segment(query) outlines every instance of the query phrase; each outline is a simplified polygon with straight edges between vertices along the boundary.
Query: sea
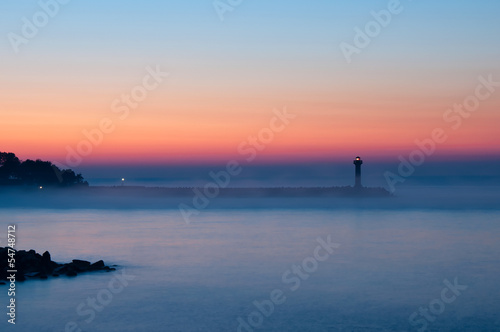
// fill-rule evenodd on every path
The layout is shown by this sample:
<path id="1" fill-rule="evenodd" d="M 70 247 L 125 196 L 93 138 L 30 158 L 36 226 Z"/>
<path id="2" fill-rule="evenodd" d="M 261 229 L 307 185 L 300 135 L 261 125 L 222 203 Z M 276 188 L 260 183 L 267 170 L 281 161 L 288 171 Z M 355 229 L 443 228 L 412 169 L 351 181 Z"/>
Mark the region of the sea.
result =
<path id="1" fill-rule="evenodd" d="M 128 331 L 480 331 L 500 331 L 500 219 L 499 188 L 466 187 L 444 188 L 421 187 L 406 189 L 381 204 L 334 204 L 335 197 L 321 198 L 322 204 L 272 202 L 272 198 L 253 199 L 253 204 L 215 204 L 201 211 L 187 223 L 178 208 L 116 208 L 101 206 L 74 208 L 51 206 L 1 206 L 0 211 L 0 246 L 6 246 L 8 225 L 15 225 L 16 249 L 49 251 L 54 261 L 64 263 L 79 259 L 95 262 L 101 259 L 117 271 L 88 273 L 72 277 L 61 276 L 42 280 L 29 280 L 15 284 L 15 325 L 8 322 L 9 285 L 0 285 L 0 331 L 91 331 L 95 332 Z"/>

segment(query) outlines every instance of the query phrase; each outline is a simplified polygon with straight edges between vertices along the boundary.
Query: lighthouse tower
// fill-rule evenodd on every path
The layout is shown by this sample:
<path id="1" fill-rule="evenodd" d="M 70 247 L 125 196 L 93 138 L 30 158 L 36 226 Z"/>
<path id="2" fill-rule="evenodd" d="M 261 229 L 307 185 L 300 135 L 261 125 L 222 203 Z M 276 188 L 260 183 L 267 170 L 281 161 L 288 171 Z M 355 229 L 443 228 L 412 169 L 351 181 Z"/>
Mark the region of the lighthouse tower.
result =
<path id="1" fill-rule="evenodd" d="M 360 189 L 361 187 L 362 189 L 361 180 L 361 165 L 364 163 L 358 155 L 353 162 L 353 163 L 355 166 L 355 184 L 354 188 Z"/>

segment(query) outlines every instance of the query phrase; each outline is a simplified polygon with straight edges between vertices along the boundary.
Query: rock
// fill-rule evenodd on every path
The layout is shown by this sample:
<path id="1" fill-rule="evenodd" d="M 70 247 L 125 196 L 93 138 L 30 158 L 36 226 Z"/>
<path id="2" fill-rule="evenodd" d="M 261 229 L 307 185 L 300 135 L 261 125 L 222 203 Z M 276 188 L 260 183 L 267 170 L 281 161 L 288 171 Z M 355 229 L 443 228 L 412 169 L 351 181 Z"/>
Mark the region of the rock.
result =
<path id="1" fill-rule="evenodd" d="M 68 269 L 67 265 L 62 265 L 60 266 L 53 271 L 54 273 L 59 274 L 65 274 L 68 270 Z"/>
<path id="2" fill-rule="evenodd" d="M 45 265 L 49 265 L 51 261 L 51 257 L 49 252 L 47 251 L 45 251 L 42 256 L 42 263 Z"/>
<path id="3" fill-rule="evenodd" d="M 71 268 L 70 267 L 66 273 L 66 276 L 70 277 L 74 277 L 77 276 L 77 272 Z"/>
<path id="4" fill-rule="evenodd" d="M 38 254 L 33 250 L 27 252 L 23 250 L 16 251 L 16 264 L 18 272 L 20 271 L 24 273 L 37 272 L 42 269 L 42 256 Z"/>
<path id="5" fill-rule="evenodd" d="M 101 270 L 101 269 L 105 268 L 105 265 L 103 261 L 101 260 L 98 261 L 90 265 L 88 270 Z"/>
<path id="6" fill-rule="evenodd" d="M 104 271 L 109 272 L 117 269 L 107 266 L 100 260 L 92 264 L 88 261 L 75 259 L 71 263 L 63 264 L 59 264 L 52 261 L 50 253 L 46 251 L 41 255 L 34 250 L 24 251 L 26 250 L 17 250 L 15 254 L 17 271 L 16 276 L 16 281 L 23 281 L 27 278 L 33 278 L 48 279 L 49 276 L 57 277 L 61 275 L 65 275 L 69 277 L 73 277 L 78 275 L 78 273 L 94 271 Z M 8 266 L 9 250 L 8 246 L 4 248 L 0 247 L 0 285 L 5 284 L 7 281 L 9 267 Z"/>
<path id="7" fill-rule="evenodd" d="M 39 275 L 39 272 L 32 272 L 28 273 L 25 273 L 24 276 L 30 278 L 31 278 L 35 277 Z"/>
<path id="8" fill-rule="evenodd" d="M 91 263 L 87 261 L 80 260 L 74 259 L 71 264 L 77 269 L 75 270 L 77 270 L 81 272 L 88 270 L 91 264 Z"/>

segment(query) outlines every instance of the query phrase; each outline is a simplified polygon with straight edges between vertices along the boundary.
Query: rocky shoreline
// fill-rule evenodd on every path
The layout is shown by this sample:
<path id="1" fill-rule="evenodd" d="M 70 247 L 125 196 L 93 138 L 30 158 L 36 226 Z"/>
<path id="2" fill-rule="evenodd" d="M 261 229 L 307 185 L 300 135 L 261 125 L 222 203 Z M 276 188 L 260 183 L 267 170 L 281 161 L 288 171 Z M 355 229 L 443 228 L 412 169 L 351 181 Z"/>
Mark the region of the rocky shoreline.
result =
<path id="1" fill-rule="evenodd" d="M 60 264 L 52 261 L 50 253 L 46 251 L 41 255 L 33 250 L 26 251 L 24 250 L 15 250 L 15 255 L 12 255 L 12 249 L 0 247 L 0 284 L 5 284 L 11 274 L 6 271 L 10 270 L 9 265 L 9 259 L 15 258 L 15 277 L 16 281 L 24 281 L 28 279 L 47 279 L 50 277 L 58 277 L 62 275 L 73 277 L 81 273 L 99 271 L 114 271 L 116 268 L 106 266 L 102 260 L 93 263 L 86 261 L 76 259 L 69 263 Z"/>

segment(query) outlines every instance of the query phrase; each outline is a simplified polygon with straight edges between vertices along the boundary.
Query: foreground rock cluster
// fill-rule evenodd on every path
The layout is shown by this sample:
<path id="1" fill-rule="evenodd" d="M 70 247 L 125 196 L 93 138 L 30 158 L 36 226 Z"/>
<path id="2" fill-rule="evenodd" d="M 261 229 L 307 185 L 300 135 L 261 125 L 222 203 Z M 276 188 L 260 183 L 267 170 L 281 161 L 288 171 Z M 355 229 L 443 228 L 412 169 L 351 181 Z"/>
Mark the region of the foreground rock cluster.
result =
<path id="1" fill-rule="evenodd" d="M 57 263 L 51 260 L 50 252 L 46 251 L 41 255 L 33 250 L 26 251 L 24 250 L 18 250 L 13 257 L 15 259 L 16 281 L 23 281 L 29 278 L 33 278 L 46 279 L 50 276 L 56 277 L 63 275 L 71 277 L 76 276 L 80 273 L 96 271 L 112 271 L 116 268 L 106 266 L 102 260 L 92 263 L 82 260 L 74 260 L 70 263 L 62 264 Z M 11 274 L 6 271 L 10 270 L 8 263 L 11 258 L 7 247 L 5 248 L 0 247 L 0 281 L 6 281 L 8 276 Z"/>

